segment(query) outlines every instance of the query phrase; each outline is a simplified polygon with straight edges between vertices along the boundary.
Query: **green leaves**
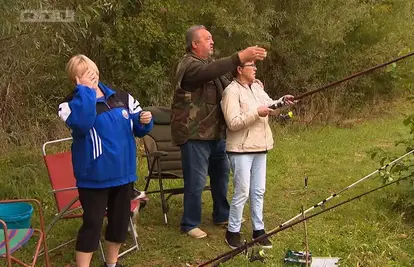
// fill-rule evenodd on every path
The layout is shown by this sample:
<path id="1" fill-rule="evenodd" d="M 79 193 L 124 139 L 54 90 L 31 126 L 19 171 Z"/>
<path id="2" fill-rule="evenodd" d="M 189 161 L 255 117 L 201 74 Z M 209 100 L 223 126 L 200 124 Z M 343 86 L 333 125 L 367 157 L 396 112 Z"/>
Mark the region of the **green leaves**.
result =
<path id="1" fill-rule="evenodd" d="M 398 162 L 380 171 L 380 176 L 384 183 L 392 181 L 392 180 L 402 178 L 400 177 L 414 176 L 414 160 L 412 154 Z M 410 129 L 410 133 L 412 137 L 405 139 L 397 140 L 395 144 L 397 146 L 404 146 L 406 153 L 410 153 L 414 147 L 414 114 L 406 116 L 402 123 Z M 379 161 L 380 166 L 384 166 L 385 163 L 396 159 L 399 155 L 392 154 L 380 148 L 374 148 L 369 152 L 371 155 L 371 159 Z M 412 178 L 411 180 L 411 186 L 412 184 Z"/>
<path id="2" fill-rule="evenodd" d="M 31 128 L 33 124 L 21 122 L 41 121 L 50 114 L 54 113 L 56 104 L 71 88 L 64 71 L 66 62 L 72 55 L 80 53 L 87 55 L 99 65 L 102 81 L 129 92 L 138 98 L 143 105 L 170 105 L 172 93 L 171 83 L 177 61 L 184 54 L 186 28 L 196 24 L 206 25 L 212 34 L 215 42 L 216 57 L 224 57 L 252 45 L 259 45 L 268 48 L 268 57 L 258 64 L 258 78 L 262 80 L 271 96 L 278 97 L 285 93 L 296 94 L 344 77 L 355 71 L 374 65 L 410 51 L 414 37 L 412 8 L 414 4 L 408 1 L 316 0 L 312 1 L 294 0 L 288 1 L 260 0 L 208 0 L 204 1 L 182 0 L 111 1 L 107 0 L 85 0 L 70 4 L 61 0 L 56 1 L 52 4 L 41 0 L 7 1 L 0 7 L 4 16 L 0 20 L 0 38 L 2 62 L 0 62 L 0 92 L 2 98 L 8 92 L 7 99 L 0 98 L 0 124 L 8 132 L 22 132 L 15 127 Z M 413 90 L 414 60 L 408 59 L 343 85 L 317 99 L 310 99 L 314 112 L 329 113 L 339 109 L 346 115 L 347 107 L 356 107 L 364 105 L 371 99 L 391 95 L 395 92 Z M 71 23 L 19 23 L 19 10 L 35 8 L 55 9 L 62 6 L 75 11 L 76 22 Z M 37 102 L 39 98 L 47 106 L 41 108 L 49 114 L 37 115 Z M 303 105 L 304 111 L 296 110 L 299 116 L 309 113 L 307 105 Z M 405 122 L 414 132 L 413 117 Z M 32 111 L 23 112 L 21 108 L 22 103 Z"/>

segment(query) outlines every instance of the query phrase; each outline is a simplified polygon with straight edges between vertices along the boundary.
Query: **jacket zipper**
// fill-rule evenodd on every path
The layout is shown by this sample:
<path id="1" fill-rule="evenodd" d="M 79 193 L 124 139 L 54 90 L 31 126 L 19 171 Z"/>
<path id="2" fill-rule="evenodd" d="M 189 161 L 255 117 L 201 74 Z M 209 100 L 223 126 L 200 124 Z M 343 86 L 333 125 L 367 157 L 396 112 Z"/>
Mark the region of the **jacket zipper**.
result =
<path id="1" fill-rule="evenodd" d="M 111 108 L 108 104 L 106 100 L 106 99 L 103 101 L 104 103 L 107 107 L 109 111 L 111 111 Z M 108 112 L 110 117 L 111 117 L 111 119 L 115 120 L 115 116 L 114 118 L 113 114 L 110 113 L 112 112 Z"/>
<path id="2" fill-rule="evenodd" d="M 105 105 L 107 106 L 110 111 L 111 109 L 111 108 L 107 103 L 105 99 L 104 101 Z"/>

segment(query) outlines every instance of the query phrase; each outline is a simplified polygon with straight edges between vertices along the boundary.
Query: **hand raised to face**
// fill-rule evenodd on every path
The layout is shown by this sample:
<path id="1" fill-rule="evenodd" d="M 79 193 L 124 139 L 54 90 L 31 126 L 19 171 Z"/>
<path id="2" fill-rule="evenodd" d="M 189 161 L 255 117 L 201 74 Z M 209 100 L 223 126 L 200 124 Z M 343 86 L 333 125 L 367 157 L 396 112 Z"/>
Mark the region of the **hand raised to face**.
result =
<path id="1" fill-rule="evenodd" d="M 85 72 L 81 77 L 76 76 L 76 83 L 79 84 L 86 86 L 92 89 L 96 89 L 98 82 L 98 76 L 94 70 L 88 68 Z"/>

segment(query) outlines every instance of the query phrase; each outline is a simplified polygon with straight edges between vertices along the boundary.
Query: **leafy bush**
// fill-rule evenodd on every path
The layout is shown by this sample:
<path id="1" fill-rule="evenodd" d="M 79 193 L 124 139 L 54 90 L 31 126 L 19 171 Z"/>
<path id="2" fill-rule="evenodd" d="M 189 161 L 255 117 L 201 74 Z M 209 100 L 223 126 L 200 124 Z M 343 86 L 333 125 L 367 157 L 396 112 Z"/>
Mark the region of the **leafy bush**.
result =
<path id="1" fill-rule="evenodd" d="M 275 97 L 285 93 L 297 94 L 339 79 L 351 73 L 391 59 L 404 49 L 411 49 L 413 19 L 412 10 L 414 4 L 409 1 L 389 0 L 385 1 L 353 0 L 346 1 L 334 0 L 284 0 L 280 1 L 266 0 L 226 0 L 208 0 L 200 2 L 185 0 L 112 1 L 108 0 L 69 2 L 60 0 L 50 1 L 31 0 L 25 1 L 5 0 L 0 8 L 3 15 L 0 19 L 0 39 L 2 60 L 0 64 L 0 119 L 2 143 L 0 150 L 10 144 L 36 144 L 49 138 L 67 135 L 67 131 L 56 116 L 56 105 L 72 88 L 64 73 L 64 67 L 70 56 L 79 53 L 86 54 L 98 63 L 102 76 L 102 80 L 116 88 L 121 88 L 135 95 L 143 105 L 169 105 L 172 94 L 171 83 L 177 61 L 184 53 L 184 32 L 190 25 L 199 24 L 207 26 L 214 36 L 217 57 L 227 56 L 250 45 L 264 46 L 269 50 L 268 58 L 259 64 L 258 77 L 265 83 L 267 91 Z M 324 94 L 311 97 L 298 106 L 296 113 L 303 116 L 307 112 L 314 116 L 320 109 L 330 114 L 339 113 L 348 114 L 350 109 L 356 109 L 370 103 L 374 98 L 389 99 L 401 93 L 407 82 L 399 75 L 382 70 L 370 75 L 344 84 Z M 23 23 L 18 20 L 20 11 L 26 9 L 66 9 L 75 10 L 76 23 Z M 413 60 L 406 60 L 405 68 L 412 70 Z"/>

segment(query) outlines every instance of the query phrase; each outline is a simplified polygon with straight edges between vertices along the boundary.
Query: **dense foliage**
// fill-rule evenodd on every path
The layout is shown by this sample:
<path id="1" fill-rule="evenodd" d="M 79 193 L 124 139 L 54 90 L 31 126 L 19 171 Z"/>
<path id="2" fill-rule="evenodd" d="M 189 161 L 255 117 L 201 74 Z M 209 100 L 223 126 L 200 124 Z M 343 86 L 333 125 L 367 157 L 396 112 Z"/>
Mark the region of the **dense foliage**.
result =
<path id="1" fill-rule="evenodd" d="M 267 91 L 275 97 L 285 93 L 297 94 L 343 77 L 354 72 L 386 61 L 410 50 L 413 37 L 413 2 L 397 0 L 252 0 L 209 0 L 203 1 L 181 0 L 148 0 L 48 1 L 32 0 L 22 1 L 2 0 L 0 24 L 0 120 L 2 140 L 8 143 L 23 144 L 36 142 L 59 135 L 63 125 L 56 119 L 56 106 L 61 98 L 72 89 L 65 76 L 64 67 L 69 57 L 78 53 L 86 54 L 97 63 L 101 71 L 101 79 L 115 88 L 121 88 L 135 95 L 145 105 L 169 105 L 172 93 L 171 83 L 177 61 L 184 52 L 184 32 L 190 25 L 199 24 L 207 26 L 214 36 L 217 57 L 227 56 L 250 45 L 265 46 L 269 51 L 267 60 L 259 64 L 258 76 L 265 83 Z M 297 107 L 297 113 L 305 116 L 325 110 L 324 114 L 345 113 L 378 99 L 388 99 L 397 95 L 412 84 L 405 79 L 412 73 L 414 61 L 410 59 L 402 63 L 398 75 L 391 67 L 334 88 L 329 92 L 312 97 Z M 20 11 L 29 9 L 36 10 L 75 10 L 76 20 L 71 23 L 38 23 L 20 22 Z"/>

